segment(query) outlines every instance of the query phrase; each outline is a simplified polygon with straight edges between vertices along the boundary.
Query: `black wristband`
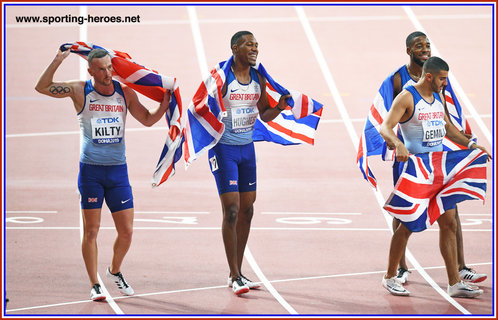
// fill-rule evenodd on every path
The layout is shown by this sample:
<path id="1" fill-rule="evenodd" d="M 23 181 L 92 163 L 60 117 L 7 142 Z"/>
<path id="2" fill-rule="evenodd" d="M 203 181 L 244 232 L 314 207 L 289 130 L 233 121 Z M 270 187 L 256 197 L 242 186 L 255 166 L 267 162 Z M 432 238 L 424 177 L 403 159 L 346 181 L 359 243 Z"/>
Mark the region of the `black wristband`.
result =
<path id="1" fill-rule="evenodd" d="M 279 108 L 277 104 L 276 108 L 278 108 L 281 112 L 285 110 L 285 108 L 283 109 Z"/>

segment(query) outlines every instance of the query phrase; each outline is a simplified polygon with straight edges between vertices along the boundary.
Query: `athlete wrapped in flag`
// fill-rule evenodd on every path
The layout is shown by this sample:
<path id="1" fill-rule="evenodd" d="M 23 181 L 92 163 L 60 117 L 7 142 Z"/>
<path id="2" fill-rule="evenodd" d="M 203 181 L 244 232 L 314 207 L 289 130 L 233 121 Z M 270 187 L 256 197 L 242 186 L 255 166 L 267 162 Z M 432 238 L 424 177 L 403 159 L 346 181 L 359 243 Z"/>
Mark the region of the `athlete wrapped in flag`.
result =
<path id="1" fill-rule="evenodd" d="M 394 153 L 387 148 L 384 140 L 380 136 L 378 131 L 395 97 L 406 87 L 417 83 L 422 73 L 423 64 L 431 55 L 431 44 L 429 38 L 422 32 L 416 31 L 409 34 L 406 39 L 406 53 L 410 58 L 408 64 L 404 65 L 389 75 L 380 88 L 372 105 L 358 149 L 358 164 L 364 176 L 375 187 L 376 181 L 368 165 L 368 155 L 382 154 L 384 160 L 392 160 Z M 457 129 L 476 142 L 476 138 L 472 133 L 448 79 L 448 85 L 443 91 L 448 117 Z M 465 265 L 462 230 L 458 211 L 456 207 L 458 257 L 460 276 L 467 281 L 476 283 L 483 281 L 487 278 L 486 274 L 478 273 Z M 407 282 L 410 271 L 403 254 L 397 272 L 397 279 L 402 283 Z M 445 137 L 443 143 L 443 150 L 459 150 L 466 147 L 457 145 Z M 399 163 L 395 161 L 393 165 L 393 180 L 397 180 L 399 176 Z M 392 224 L 393 231 L 397 229 L 400 223 L 398 219 L 393 219 Z M 400 131 L 395 129 L 401 141 L 403 141 Z M 368 150 L 365 156 L 364 151 Z"/>
<path id="2" fill-rule="evenodd" d="M 300 144 L 305 143 L 313 145 L 316 131 L 321 116 L 323 105 L 303 94 L 296 91 L 289 91 L 273 80 L 259 61 L 253 68 L 266 80 L 266 92 L 270 106 L 274 108 L 282 95 L 292 95 L 287 100 L 288 108 L 280 113 L 274 120 L 267 122 L 262 121 L 258 116 L 254 125 L 253 141 L 268 141 L 286 145 Z M 226 110 L 223 104 L 221 91 L 233 62 L 233 56 L 226 61 L 221 62 L 211 71 L 211 75 L 202 83 L 193 98 L 187 111 L 185 139 L 185 162 L 189 165 L 205 151 L 216 145 L 225 129 L 221 120 L 226 114 Z"/>
<path id="3" fill-rule="evenodd" d="M 394 150 L 396 159 L 400 164 L 401 177 L 396 182 L 395 191 L 385 205 L 386 210 L 403 223 L 395 230 L 391 243 L 387 273 L 382 280 L 383 286 L 393 295 L 409 295 L 409 293 L 396 278 L 396 269 L 405 250 L 408 239 L 412 231 L 421 231 L 437 220 L 440 230 L 440 250 L 445 262 L 448 278 L 448 295 L 456 297 L 476 297 L 484 291 L 467 286 L 461 279 L 458 271 L 456 229 L 456 203 L 469 199 L 483 198 L 486 188 L 485 162 L 492 158 L 487 151 L 459 131 L 450 121 L 444 106 L 441 91 L 446 86 L 449 68 L 445 61 L 437 57 L 431 57 L 424 62 L 420 80 L 412 86 L 407 86 L 394 100 L 392 106 L 379 130 L 389 149 Z M 443 151 L 443 141 L 445 137 L 457 144 L 472 149 L 481 150 Z M 393 131 L 398 124 L 403 141 Z"/>
<path id="4" fill-rule="evenodd" d="M 370 108 L 362 134 L 360 138 L 357 155 L 357 164 L 365 179 L 376 189 L 377 184 L 376 180 L 368 164 L 368 156 L 381 155 L 383 160 L 391 162 L 394 158 L 394 153 L 388 149 L 386 144 L 378 132 L 391 107 L 394 97 L 394 89 L 393 85 L 395 75 L 400 73 L 403 86 L 412 85 L 416 83 L 410 76 L 406 66 L 404 65 L 392 73 L 384 80 L 375 97 L 373 103 Z M 472 136 L 470 125 L 465 117 L 460 104 L 448 79 L 446 88 L 443 91 L 447 107 L 451 122 L 456 126 L 458 130 Z M 460 150 L 466 147 L 457 144 L 446 138 L 443 141 L 444 150 Z M 476 136 L 473 141 L 477 141 Z"/>
<path id="5" fill-rule="evenodd" d="M 166 119 L 169 129 L 165 144 L 152 179 L 152 186 L 157 186 L 165 181 L 174 174 L 175 163 L 181 158 L 181 150 L 183 135 L 182 104 L 179 87 L 175 78 L 162 75 L 156 71 L 145 67 L 133 61 L 129 54 L 119 51 L 107 49 L 91 43 L 81 42 L 62 44 L 60 50 L 64 51 L 68 50 L 79 55 L 86 60 L 90 51 L 97 48 L 106 50 L 110 54 L 113 71 L 113 76 L 121 82 L 151 99 L 159 102 L 162 101 L 165 91 L 169 89 L 172 93 L 170 98 L 168 110 L 166 112 Z"/>

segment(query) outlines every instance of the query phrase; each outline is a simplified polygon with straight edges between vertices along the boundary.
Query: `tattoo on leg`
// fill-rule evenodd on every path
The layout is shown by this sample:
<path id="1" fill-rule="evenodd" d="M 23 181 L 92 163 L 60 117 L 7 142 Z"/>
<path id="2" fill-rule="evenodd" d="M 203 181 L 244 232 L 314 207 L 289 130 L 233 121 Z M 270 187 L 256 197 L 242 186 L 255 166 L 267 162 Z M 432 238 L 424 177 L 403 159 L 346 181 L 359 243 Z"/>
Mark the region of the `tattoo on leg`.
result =
<path id="1" fill-rule="evenodd" d="M 51 86 L 49 89 L 51 93 L 55 95 L 58 94 L 66 94 L 70 92 L 71 91 L 70 87 L 60 86 Z"/>

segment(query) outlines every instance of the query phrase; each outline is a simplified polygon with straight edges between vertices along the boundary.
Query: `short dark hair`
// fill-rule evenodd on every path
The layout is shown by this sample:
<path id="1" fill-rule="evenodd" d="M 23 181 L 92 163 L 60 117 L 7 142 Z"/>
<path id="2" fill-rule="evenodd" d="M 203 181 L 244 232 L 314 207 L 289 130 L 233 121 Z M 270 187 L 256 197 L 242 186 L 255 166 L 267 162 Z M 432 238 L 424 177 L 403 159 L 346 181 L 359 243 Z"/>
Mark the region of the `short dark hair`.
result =
<path id="1" fill-rule="evenodd" d="M 249 35 L 254 35 L 251 32 L 247 31 L 240 31 L 236 33 L 232 36 L 230 43 L 230 48 L 231 48 L 238 43 L 242 36 Z"/>
<path id="2" fill-rule="evenodd" d="M 425 33 L 418 31 L 416 31 L 409 34 L 406 39 L 406 46 L 407 48 L 411 46 L 413 40 L 418 37 L 422 36 L 427 37 Z"/>
<path id="3" fill-rule="evenodd" d="M 87 58 L 89 66 L 94 58 L 101 58 L 106 56 L 110 54 L 106 51 L 106 50 L 98 48 L 99 49 L 94 49 L 88 54 L 88 58 Z"/>
<path id="4" fill-rule="evenodd" d="M 442 59 L 438 57 L 433 56 L 426 60 L 423 66 L 423 74 L 432 73 L 436 74 L 440 72 L 441 71 L 449 71 L 449 67 L 447 63 Z"/>

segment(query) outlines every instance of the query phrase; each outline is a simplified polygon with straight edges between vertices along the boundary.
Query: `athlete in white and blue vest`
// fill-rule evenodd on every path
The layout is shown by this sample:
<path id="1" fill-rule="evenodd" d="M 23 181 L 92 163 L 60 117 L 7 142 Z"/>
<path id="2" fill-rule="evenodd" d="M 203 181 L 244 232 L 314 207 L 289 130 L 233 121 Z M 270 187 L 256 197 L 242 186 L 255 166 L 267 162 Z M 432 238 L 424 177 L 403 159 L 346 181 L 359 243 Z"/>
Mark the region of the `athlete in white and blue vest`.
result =
<path id="1" fill-rule="evenodd" d="M 91 286 L 90 296 L 93 301 L 106 299 L 98 281 L 97 264 L 97 235 L 100 227 L 101 211 L 104 199 L 111 212 L 117 232 L 112 261 L 106 272 L 107 276 L 114 281 L 123 295 L 131 295 L 135 292 L 128 284 L 120 271 L 123 260 L 131 244 L 133 229 L 133 196 L 128 176 L 125 152 L 125 128 L 126 116 L 128 112 L 141 123 L 149 127 L 161 119 L 167 109 L 170 93 L 166 91 L 163 102 L 155 109 L 149 110 L 140 103 L 136 94 L 132 89 L 112 79 L 112 66 L 111 59 L 107 51 L 100 49 L 93 49 L 88 56 L 88 71 L 93 79 L 86 81 L 77 81 L 53 82 L 53 76 L 62 62 L 69 54 L 69 50 L 63 52 L 59 50 L 55 58 L 42 74 L 36 86 L 38 92 L 56 98 L 71 97 L 77 113 L 81 131 L 80 140 L 81 151 L 80 156 L 80 169 L 78 178 L 83 226 L 82 252 Z"/>
<path id="2" fill-rule="evenodd" d="M 443 138 L 446 136 L 445 110 L 440 94 L 435 92 L 432 97 L 432 101 L 428 101 L 423 98 L 414 86 L 409 86 L 404 89 L 411 93 L 414 105 L 413 112 L 408 120 L 399 122 L 401 133 L 404 138 L 404 144 L 409 152 L 413 154 L 439 151 L 443 151 Z"/>
<path id="3" fill-rule="evenodd" d="M 234 293 L 238 295 L 248 292 L 250 288 L 258 288 L 259 284 L 252 282 L 241 273 L 242 260 L 249 233 L 256 193 L 256 164 L 254 147 L 252 136 L 254 125 L 258 115 L 262 121 L 271 121 L 287 107 L 285 100 L 291 95 L 282 96 L 275 108 L 270 107 L 265 88 L 265 81 L 252 66 L 255 66 L 258 53 L 258 43 L 252 34 L 248 30 L 235 33 L 231 40 L 231 47 L 233 55 L 232 68 L 228 75 L 222 90 L 223 100 L 227 115 L 222 121 L 225 125 L 225 130 L 219 142 L 209 150 L 208 156 L 212 172 L 215 178 L 223 210 L 222 234 L 229 268 L 228 286 L 232 287 Z"/>
<path id="4" fill-rule="evenodd" d="M 396 160 L 402 162 L 407 161 L 410 154 L 424 152 L 442 151 L 442 133 L 444 132 L 447 138 L 460 145 L 466 145 L 470 148 L 478 148 L 486 152 L 490 160 L 492 158 L 485 148 L 477 145 L 470 139 L 456 129 L 450 122 L 442 104 L 443 99 L 441 93 L 442 89 L 446 86 L 449 68 L 446 62 L 437 57 L 431 57 L 424 62 L 420 79 L 414 86 L 409 86 L 396 97 L 387 116 L 381 126 L 379 131 L 389 147 L 394 148 L 396 153 Z M 484 293 L 480 289 L 469 286 L 461 280 L 458 269 L 455 208 L 449 208 L 437 220 L 440 230 L 440 250 L 445 263 L 448 279 L 447 293 L 453 297 L 465 297 L 472 298 Z M 383 286 L 394 295 L 409 295 L 409 293 L 398 280 L 396 276 L 396 269 L 405 250 L 411 232 L 401 223 L 392 236 L 387 272 L 382 281 Z M 402 127 L 404 143 L 398 138 L 392 129 L 399 123 Z"/>
<path id="5" fill-rule="evenodd" d="M 431 45 L 427 36 L 418 30 L 409 34 L 406 39 L 406 52 L 411 59 L 408 63 L 397 70 L 393 77 L 393 99 L 404 89 L 409 86 L 415 85 L 420 78 L 422 73 L 422 68 L 426 60 L 431 57 Z M 483 281 L 487 278 L 487 274 L 478 273 L 474 270 L 466 266 L 464 255 L 463 240 L 462 229 L 457 207 L 455 207 L 456 212 L 457 230 L 457 245 L 458 265 L 460 273 L 460 277 L 466 281 L 475 283 Z M 403 253 L 397 272 L 397 278 L 400 283 L 406 283 L 409 272 L 408 267 Z M 393 182 L 395 186 L 401 173 L 399 161 L 394 161 L 393 166 Z M 394 232 L 398 227 L 400 223 L 398 219 L 393 219 L 392 226 Z M 398 138 L 403 141 L 401 131 L 398 131 Z M 467 135 L 467 139 L 472 136 Z"/>

